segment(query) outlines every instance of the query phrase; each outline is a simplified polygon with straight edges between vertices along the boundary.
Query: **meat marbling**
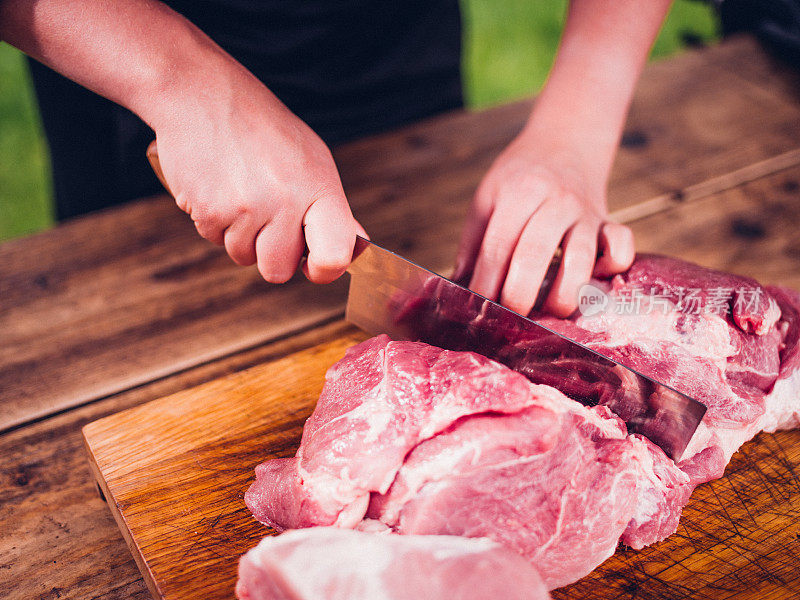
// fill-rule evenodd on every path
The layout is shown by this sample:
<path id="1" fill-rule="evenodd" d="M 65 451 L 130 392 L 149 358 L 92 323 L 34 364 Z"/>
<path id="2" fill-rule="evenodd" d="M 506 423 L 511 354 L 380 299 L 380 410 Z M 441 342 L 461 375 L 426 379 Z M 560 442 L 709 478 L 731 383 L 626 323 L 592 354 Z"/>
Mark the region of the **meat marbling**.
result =
<path id="1" fill-rule="evenodd" d="M 541 316 L 542 323 L 701 400 L 709 407 L 705 418 L 679 466 L 645 438 L 627 433 L 623 422 L 603 406 L 587 408 L 546 385 L 538 385 L 506 367 L 469 352 L 449 351 L 415 342 L 394 342 L 382 335 L 350 349 L 342 360 L 330 370 L 316 410 L 307 422 L 296 458 L 269 461 L 257 467 L 257 478 L 245 498 L 256 518 L 279 529 L 326 525 L 355 528 L 365 516 L 380 520 L 399 534 L 427 533 L 487 537 L 502 543 L 531 560 L 550 589 L 578 580 L 613 553 L 619 540 L 637 549 L 673 534 L 682 510 L 695 486 L 721 475 L 733 451 L 758 432 L 800 425 L 800 295 L 781 288 L 763 288 L 754 281 L 662 257 L 641 256 L 627 273 L 608 282 L 597 282 L 615 299 L 634 292 L 643 294 L 645 304 L 657 293 L 660 308 L 632 314 L 606 313 L 563 320 Z M 686 288 L 695 288 L 725 310 L 694 314 L 680 300 Z M 516 352 L 531 352 L 524 339 L 509 337 L 510 365 Z M 545 362 L 525 375 L 534 380 L 553 367 Z M 744 303 L 745 294 L 759 300 Z"/>
<path id="2" fill-rule="evenodd" d="M 577 316 L 568 322 L 544 316 L 540 321 L 556 330 L 565 332 L 592 348 L 682 391 L 706 404 L 708 410 L 680 465 L 695 485 L 721 476 L 732 454 L 746 441 L 760 431 L 794 427 L 800 424 L 800 361 L 798 339 L 800 296 L 794 291 L 776 287 L 762 287 L 752 279 L 714 271 L 671 258 L 646 255 L 638 259 L 627 273 L 612 279 L 609 292 L 612 297 L 620 297 L 636 289 L 646 297 L 656 294 L 672 301 L 664 309 L 642 310 L 638 315 L 610 313 L 592 317 Z M 701 299 L 716 290 L 718 311 L 682 311 L 677 303 L 679 294 L 688 289 L 697 289 Z M 742 301 L 748 295 L 753 301 Z"/>
<path id="3" fill-rule="evenodd" d="M 277 537 L 268 537 L 242 557 L 239 564 L 239 578 L 236 591 L 240 600 L 437 600 L 482 600 L 493 598 L 512 600 L 546 600 L 550 597 L 544 584 L 534 568 L 523 558 L 489 539 L 448 536 L 405 536 L 365 532 L 329 527 L 289 531 Z"/>
<path id="4" fill-rule="evenodd" d="M 651 508 L 660 520 L 668 513 L 657 508 L 674 502 L 675 490 L 681 497 L 688 478 L 646 439 L 628 435 L 623 422 L 604 407 L 587 408 L 550 387 L 531 383 L 523 376 L 478 354 L 444 350 L 417 342 L 394 341 L 382 335 L 349 349 L 345 357 L 330 370 L 316 410 L 307 422 L 296 458 L 272 460 L 257 467 L 257 479 L 245 495 L 246 503 L 259 520 L 278 529 L 326 525 L 354 528 L 366 515 L 379 519 L 399 533 L 447 534 L 490 537 L 513 548 L 531 560 L 550 589 L 581 578 L 613 553 L 621 536 L 633 521 L 650 527 L 650 517 L 641 515 L 640 504 Z M 650 497 L 647 503 L 639 503 L 639 495 Z M 679 511 L 668 524 L 674 529 Z"/>

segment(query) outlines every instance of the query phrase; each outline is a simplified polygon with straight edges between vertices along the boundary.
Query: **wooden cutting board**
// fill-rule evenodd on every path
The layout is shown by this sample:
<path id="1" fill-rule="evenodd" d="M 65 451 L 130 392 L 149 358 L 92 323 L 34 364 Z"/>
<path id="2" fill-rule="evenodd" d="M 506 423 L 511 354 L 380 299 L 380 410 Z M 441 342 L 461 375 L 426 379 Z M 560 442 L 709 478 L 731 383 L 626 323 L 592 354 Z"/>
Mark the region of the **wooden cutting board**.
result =
<path id="1" fill-rule="evenodd" d="M 82 430 L 98 482 L 155 599 L 174 600 L 233 599 L 238 557 L 272 531 L 255 522 L 243 502 L 243 494 L 254 478 L 254 467 L 265 459 L 293 455 L 299 443 L 303 423 L 314 408 L 327 368 L 342 357 L 346 348 L 365 338 L 361 333 L 351 333 L 327 343 L 93 422 Z M 686 508 L 677 533 L 661 543 L 639 551 L 623 549 L 577 584 L 552 592 L 555 599 L 753 599 L 800 599 L 800 430 L 760 435 L 737 452 L 722 479 L 698 487 Z"/>

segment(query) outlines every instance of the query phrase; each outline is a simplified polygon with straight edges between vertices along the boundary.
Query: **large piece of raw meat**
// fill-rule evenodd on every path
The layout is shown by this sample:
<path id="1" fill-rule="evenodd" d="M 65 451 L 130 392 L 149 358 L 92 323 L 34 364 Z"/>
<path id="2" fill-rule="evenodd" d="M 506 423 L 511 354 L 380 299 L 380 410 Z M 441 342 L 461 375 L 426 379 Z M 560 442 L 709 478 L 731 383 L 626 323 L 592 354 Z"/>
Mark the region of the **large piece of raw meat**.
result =
<path id="1" fill-rule="evenodd" d="M 732 453 L 758 431 L 797 426 L 800 416 L 799 298 L 796 293 L 667 258 L 640 256 L 628 273 L 597 285 L 618 301 L 637 296 L 640 309 L 561 320 L 543 317 L 544 324 L 697 398 L 709 407 L 704 422 L 678 466 L 645 438 L 627 434 L 624 423 L 604 406 L 589 408 L 482 356 L 378 336 L 353 348 L 330 370 L 315 412 L 307 422 L 296 458 L 269 461 L 257 467 L 257 479 L 246 495 L 246 502 L 258 520 L 279 529 L 327 525 L 354 528 L 366 517 L 380 521 L 397 533 L 462 535 L 495 539 L 531 560 L 550 589 L 578 580 L 613 553 L 620 540 L 638 549 L 674 533 L 682 509 L 696 485 L 721 475 Z M 512 332 L 506 332 L 507 365 L 526 353 L 548 354 Z M 545 382 L 559 367 L 543 359 L 539 366 L 529 363 L 526 377 Z M 695 310 L 699 301 L 707 310 Z"/>
<path id="2" fill-rule="evenodd" d="M 318 527 L 287 532 L 277 537 L 268 537 L 242 557 L 239 564 L 239 578 L 236 591 L 240 600 L 534 600 L 548 600 L 550 596 L 537 572 L 524 558 L 488 539 L 447 536 L 402 536 L 385 533 L 372 533 L 329 527 Z"/>

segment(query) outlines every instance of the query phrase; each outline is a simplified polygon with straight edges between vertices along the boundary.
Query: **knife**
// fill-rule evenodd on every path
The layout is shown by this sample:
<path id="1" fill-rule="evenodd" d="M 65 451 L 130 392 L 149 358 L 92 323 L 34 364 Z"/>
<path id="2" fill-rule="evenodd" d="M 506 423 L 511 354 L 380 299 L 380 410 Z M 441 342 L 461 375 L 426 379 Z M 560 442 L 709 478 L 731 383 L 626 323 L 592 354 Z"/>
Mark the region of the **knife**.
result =
<path id="1" fill-rule="evenodd" d="M 346 319 L 373 335 L 385 333 L 394 339 L 421 341 L 447 349 L 476 352 L 510 367 L 535 383 L 550 385 L 576 401 L 589 405 L 603 404 L 625 421 L 629 432 L 642 434 L 664 450 L 666 455 L 678 462 L 705 414 L 706 406 L 671 387 L 656 381 L 573 340 L 379 246 L 361 237 L 357 237 L 352 263 L 347 269 L 351 276 L 346 312 Z M 152 141 L 147 150 L 147 157 L 162 184 L 171 194 L 160 166 L 156 142 Z"/>
<path id="2" fill-rule="evenodd" d="M 702 403 L 629 367 L 449 280 L 365 239 L 358 236 L 352 263 L 348 268 L 350 283 L 345 319 L 373 335 L 384 333 L 396 340 L 420 341 L 450 350 L 474 351 L 520 372 L 533 382 L 552 386 L 571 398 L 584 404 L 606 406 L 625 421 L 629 432 L 642 434 L 662 449 L 669 457 L 678 462 L 707 410 Z"/>

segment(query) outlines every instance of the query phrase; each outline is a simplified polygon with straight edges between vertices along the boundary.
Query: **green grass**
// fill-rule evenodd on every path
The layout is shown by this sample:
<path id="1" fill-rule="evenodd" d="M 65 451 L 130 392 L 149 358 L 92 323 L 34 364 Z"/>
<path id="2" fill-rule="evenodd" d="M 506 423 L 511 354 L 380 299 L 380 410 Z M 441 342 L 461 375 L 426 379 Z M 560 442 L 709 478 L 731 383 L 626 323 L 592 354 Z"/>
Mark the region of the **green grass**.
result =
<path id="1" fill-rule="evenodd" d="M 47 148 L 43 135 L 31 84 L 23 56 L 7 44 L 0 44 L 0 240 L 27 234 L 47 227 L 53 222 L 51 183 Z"/>
<path id="2" fill-rule="evenodd" d="M 471 107 L 484 107 L 535 93 L 543 84 L 554 55 L 563 22 L 567 0 L 462 0 L 466 26 L 465 30 L 464 79 L 467 102 Z M 48 156 L 24 59 L 18 51 L 0 42 L 0 241 L 39 230 L 52 224 L 52 195 Z M 709 6 L 692 0 L 677 0 L 653 50 L 653 57 L 667 56 L 681 49 L 686 33 L 705 42 L 715 38 L 715 23 Z"/>
<path id="3" fill-rule="evenodd" d="M 539 90 L 545 80 L 554 56 L 565 16 L 567 0 L 534 1 L 530 0 L 462 0 L 466 24 L 466 39 L 463 66 L 467 103 L 474 107 L 484 107 L 529 95 Z M 688 34 L 708 43 L 716 38 L 716 25 L 712 10 L 706 4 L 689 0 L 677 0 L 653 48 L 652 57 L 656 58 L 671 55 L 682 48 L 684 35 Z"/>

